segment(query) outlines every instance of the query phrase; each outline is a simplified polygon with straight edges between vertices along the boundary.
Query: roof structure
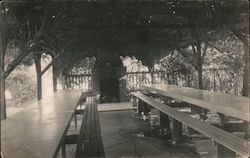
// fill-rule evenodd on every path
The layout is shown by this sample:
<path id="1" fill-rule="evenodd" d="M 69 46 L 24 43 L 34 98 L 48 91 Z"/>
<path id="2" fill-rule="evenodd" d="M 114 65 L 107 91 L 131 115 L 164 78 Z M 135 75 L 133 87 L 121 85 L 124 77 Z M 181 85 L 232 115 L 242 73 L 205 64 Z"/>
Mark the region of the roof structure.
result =
<path id="1" fill-rule="evenodd" d="M 233 1 L 217 0 L 219 1 L 197 0 L 116 0 L 71 0 L 31 1 L 26 0 L 18 1 L 13 1 L 9 0 L 7 5 L 16 7 L 16 14 L 21 17 L 28 16 L 32 17 L 34 23 L 39 23 L 43 17 L 46 10 L 49 10 L 49 15 L 52 20 L 60 16 L 60 27 L 64 32 L 60 37 L 65 41 L 70 40 L 71 44 L 65 51 L 69 51 L 73 60 L 78 60 L 85 57 L 95 56 L 100 63 L 111 62 L 115 65 L 120 65 L 119 56 L 134 55 L 147 65 L 151 65 L 157 59 L 164 56 L 171 50 L 187 47 L 188 45 L 196 43 L 198 37 L 201 42 L 206 40 L 215 41 L 222 35 L 230 31 L 230 28 L 247 32 L 249 25 L 248 16 L 249 8 L 249 2 L 246 0 Z"/>

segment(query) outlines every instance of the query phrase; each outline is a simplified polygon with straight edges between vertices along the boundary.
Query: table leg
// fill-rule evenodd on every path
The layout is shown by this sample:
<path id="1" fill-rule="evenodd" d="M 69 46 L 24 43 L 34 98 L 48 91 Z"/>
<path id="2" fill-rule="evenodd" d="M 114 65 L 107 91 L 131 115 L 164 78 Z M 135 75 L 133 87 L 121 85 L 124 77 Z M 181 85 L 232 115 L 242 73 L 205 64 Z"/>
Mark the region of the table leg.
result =
<path id="1" fill-rule="evenodd" d="M 140 116 L 143 111 L 143 101 L 139 100 L 137 111 L 137 112 Z"/>
<path id="2" fill-rule="evenodd" d="M 160 111 L 160 127 L 163 128 L 168 128 L 166 129 L 170 130 L 170 121 L 169 116 L 164 113 Z"/>
<path id="3" fill-rule="evenodd" d="M 135 97 L 131 98 L 133 99 L 133 103 L 132 101 L 133 104 L 133 107 L 137 107 L 137 98 Z"/>
<path id="4" fill-rule="evenodd" d="M 236 156 L 235 152 L 231 151 L 231 150 L 218 143 L 217 144 L 217 156 L 216 154 L 217 158 L 235 158 Z"/>
<path id="5" fill-rule="evenodd" d="M 75 123 L 75 128 L 77 128 L 77 113 L 75 111 L 75 119 L 74 117 Z"/>
<path id="6" fill-rule="evenodd" d="M 65 147 L 65 143 L 64 140 L 61 147 L 62 157 L 62 158 L 66 158 L 66 151 Z"/>
<path id="7" fill-rule="evenodd" d="M 182 123 L 174 119 L 173 120 L 173 124 L 172 135 L 172 139 L 175 141 L 179 141 L 182 137 Z"/>

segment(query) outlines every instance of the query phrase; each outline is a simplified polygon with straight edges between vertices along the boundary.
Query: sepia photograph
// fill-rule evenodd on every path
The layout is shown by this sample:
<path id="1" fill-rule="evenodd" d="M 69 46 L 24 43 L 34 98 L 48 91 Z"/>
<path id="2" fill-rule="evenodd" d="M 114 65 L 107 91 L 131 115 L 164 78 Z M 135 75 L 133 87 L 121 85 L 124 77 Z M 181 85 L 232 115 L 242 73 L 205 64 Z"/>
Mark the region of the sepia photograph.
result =
<path id="1" fill-rule="evenodd" d="M 249 96 L 250 92 L 249 57 L 249 0 L 0 0 L 0 137 L 0 158 L 250 158 L 250 103 Z"/>

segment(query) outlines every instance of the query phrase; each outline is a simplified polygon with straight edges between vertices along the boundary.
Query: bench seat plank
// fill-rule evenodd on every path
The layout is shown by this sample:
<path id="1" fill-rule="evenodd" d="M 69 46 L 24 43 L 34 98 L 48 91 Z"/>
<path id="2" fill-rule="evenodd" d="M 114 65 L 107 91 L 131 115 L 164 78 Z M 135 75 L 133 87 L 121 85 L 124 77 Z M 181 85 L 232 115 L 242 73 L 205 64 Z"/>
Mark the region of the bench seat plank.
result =
<path id="1" fill-rule="evenodd" d="M 101 134 L 101 130 L 98 112 L 97 106 L 96 97 L 87 97 L 85 110 L 81 128 L 77 144 L 76 157 L 105 157 L 104 149 Z"/>
<path id="2" fill-rule="evenodd" d="M 249 142 L 245 140 L 238 137 L 232 134 L 207 123 L 191 117 L 187 114 L 180 112 L 179 112 L 174 109 L 151 98 L 139 92 L 135 92 L 131 93 L 131 94 L 139 99 L 140 99 L 147 103 L 166 114 L 175 119 L 187 125 L 206 136 L 212 139 L 226 147 L 231 150 L 243 156 L 248 157 L 250 156 L 249 151 L 250 153 L 250 147 Z"/>

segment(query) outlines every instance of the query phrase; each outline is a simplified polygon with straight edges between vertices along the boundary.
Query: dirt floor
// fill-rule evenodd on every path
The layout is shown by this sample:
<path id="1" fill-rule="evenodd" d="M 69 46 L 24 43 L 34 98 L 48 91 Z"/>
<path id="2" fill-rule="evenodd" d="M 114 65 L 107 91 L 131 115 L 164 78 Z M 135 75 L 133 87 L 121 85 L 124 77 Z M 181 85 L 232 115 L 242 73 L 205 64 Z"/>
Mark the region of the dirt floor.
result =
<path id="1" fill-rule="evenodd" d="M 157 111 L 152 112 L 151 118 L 146 119 L 138 118 L 138 115 L 133 111 L 117 111 L 113 112 L 104 112 L 100 113 L 100 117 L 102 130 L 102 135 L 105 149 L 105 153 L 107 158 L 134 158 L 138 157 L 153 158 L 187 158 L 200 157 L 202 158 L 215 157 L 214 152 L 215 147 L 212 145 L 212 141 L 203 137 L 195 138 L 187 138 L 182 142 L 178 144 L 173 144 L 167 137 L 160 134 L 160 132 L 157 120 L 158 120 Z"/>
<path id="2" fill-rule="evenodd" d="M 189 135 L 188 137 L 187 127 L 183 126 L 184 140 L 176 144 L 171 141 L 171 133 L 163 132 L 159 127 L 159 112 L 156 110 L 151 110 L 150 117 L 139 117 L 135 110 L 123 110 L 121 111 L 105 111 L 99 113 L 103 140 L 105 150 L 105 154 L 107 158 L 214 158 L 216 151 L 216 147 L 213 142 L 209 139 L 201 135 L 197 134 Z M 67 157 L 74 157 L 76 149 L 76 145 L 67 145 L 66 148 Z M 79 126 L 77 129 L 72 121 L 68 134 L 75 134 L 79 133 Z M 81 124 L 82 116 L 78 115 L 78 125 Z"/>

